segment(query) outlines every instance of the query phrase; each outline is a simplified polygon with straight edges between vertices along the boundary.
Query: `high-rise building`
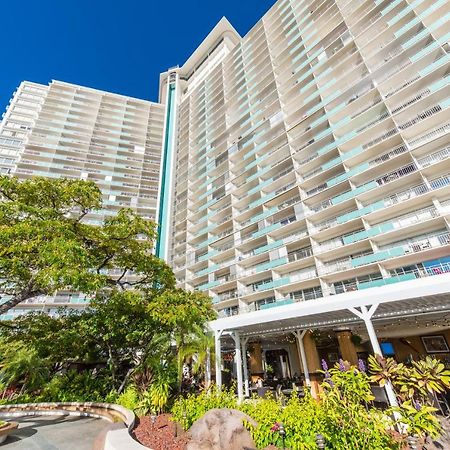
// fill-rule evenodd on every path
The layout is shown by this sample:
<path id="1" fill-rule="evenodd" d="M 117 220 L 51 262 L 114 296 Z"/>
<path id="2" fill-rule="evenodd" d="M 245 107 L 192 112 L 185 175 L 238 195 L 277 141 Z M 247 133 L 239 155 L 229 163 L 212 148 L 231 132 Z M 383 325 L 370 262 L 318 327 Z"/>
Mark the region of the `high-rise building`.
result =
<path id="1" fill-rule="evenodd" d="M 159 186 L 161 152 L 164 121 L 164 105 L 96 90 L 53 80 L 48 86 L 27 82 L 22 82 L 14 95 L 0 125 L 0 173 L 9 173 L 23 179 L 38 175 L 50 177 L 93 180 L 102 190 L 104 209 L 85 218 L 87 222 L 98 223 L 106 217 L 115 214 L 121 207 L 129 207 L 148 219 L 155 220 Z M 86 299 L 78 294 L 60 293 L 54 297 L 43 297 L 21 304 L 5 316 L 9 318 L 40 305 L 43 309 L 51 311 L 58 306 L 67 305 L 74 307 L 84 307 Z"/>
<path id="2" fill-rule="evenodd" d="M 22 98 L 20 89 L 3 122 L 0 146 L 19 148 L 20 160 L 7 162 L 19 176 L 47 171 L 41 167 L 51 161 L 52 174 L 82 176 L 99 181 L 112 202 L 121 203 L 123 192 L 134 192 L 123 200 L 137 206 L 149 217 L 156 215 L 161 230 L 156 253 L 171 263 L 180 286 L 209 293 L 219 313 L 219 319 L 211 324 L 216 333 L 216 346 L 230 346 L 229 335 L 234 337 L 236 356 L 251 341 L 256 352 L 250 372 L 259 377 L 270 364 L 281 376 L 317 370 L 320 357 L 332 362 L 338 355 L 353 360 L 366 349 L 349 345 L 352 332 L 370 340 L 375 351 L 381 351 L 374 336 L 413 336 L 418 339 L 411 348 L 431 352 L 433 345 L 450 354 L 445 335 L 450 340 L 450 233 L 450 89 L 449 0 L 279 0 L 244 38 L 223 18 L 185 63 L 160 75 L 160 106 L 56 82 L 47 87 L 23 84 L 43 91 L 33 99 Z M 20 121 L 9 130 L 17 135 L 4 135 L 9 115 L 33 110 L 35 102 L 43 104 L 33 120 L 61 115 L 65 120 L 82 108 L 93 133 L 77 144 L 86 151 L 81 158 L 75 150 L 71 162 L 58 148 L 63 147 L 67 125 L 57 124 L 54 148 L 49 145 L 53 132 Z M 309 329 L 337 330 L 335 344 L 316 348 Z M 128 117 L 141 117 L 145 128 L 134 141 L 125 134 Z M 427 346 L 418 337 L 429 324 L 442 331 L 442 338 Z M 117 138 L 127 142 L 110 144 L 111 134 L 97 132 L 96 121 L 104 127 L 115 127 L 111 114 L 118 115 Z M 104 149 L 91 156 L 98 142 L 110 148 L 115 157 L 109 160 Z M 151 162 L 161 157 L 158 204 L 154 202 L 159 166 Z M 409 351 L 396 342 L 396 352 L 405 356 Z M 280 335 L 278 347 L 268 337 Z M 297 339 L 297 349 L 292 347 L 291 336 Z M 35 140 L 45 150 L 34 150 Z M 101 159 L 102 168 L 90 164 Z M 104 102 L 105 116 L 98 115 Z M 18 143 L 27 134 L 27 144 Z M 66 147 L 74 146 L 72 135 Z"/>
<path id="3" fill-rule="evenodd" d="M 287 334 L 312 328 L 347 326 L 387 317 L 407 319 L 412 311 L 423 312 L 450 310 L 449 286 L 450 258 L 449 214 L 450 210 L 450 60 L 449 31 L 450 5 L 449 1 L 403 0 L 327 0 L 323 1 L 279 0 L 243 39 L 226 20 L 222 20 L 184 65 L 162 75 L 161 98 L 166 100 L 165 176 L 173 182 L 163 188 L 166 226 L 163 230 L 161 255 L 169 260 L 182 287 L 208 292 L 215 304 L 221 318 L 213 324 L 219 344 L 222 331 L 234 333 L 238 355 L 237 334 L 248 339 L 275 332 Z"/>
<path id="4" fill-rule="evenodd" d="M 330 295 L 408 278 L 415 272 L 443 262 L 439 258 L 450 253 L 447 223 L 450 143 L 448 138 L 450 113 L 448 23 L 450 5 L 447 1 L 433 2 L 380 1 L 350 2 L 329 0 L 322 3 L 280 0 L 243 39 L 223 20 L 183 67 L 168 72 L 168 128 L 174 130 L 171 150 L 174 156 L 172 211 L 168 232 L 168 257 L 181 283 L 188 288 L 206 290 L 213 298 L 222 316 Z"/>

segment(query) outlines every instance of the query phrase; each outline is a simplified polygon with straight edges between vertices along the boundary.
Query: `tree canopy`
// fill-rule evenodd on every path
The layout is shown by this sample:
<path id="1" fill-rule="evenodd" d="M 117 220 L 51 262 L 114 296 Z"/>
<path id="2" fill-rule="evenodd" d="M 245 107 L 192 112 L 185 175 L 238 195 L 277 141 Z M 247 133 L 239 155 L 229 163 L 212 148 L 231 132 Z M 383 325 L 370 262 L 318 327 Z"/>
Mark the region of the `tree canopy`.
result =
<path id="1" fill-rule="evenodd" d="M 93 182 L 81 180 L 53 179 L 38 177 L 23 181 L 12 177 L 0 176 L 0 304 L 0 315 L 26 300 L 41 295 L 52 295 L 59 290 L 71 290 L 93 295 L 106 288 L 114 289 L 134 288 L 153 296 L 175 287 L 175 279 L 171 269 L 151 252 L 156 238 L 156 227 L 154 223 L 140 217 L 130 209 L 121 209 L 116 216 L 106 218 L 101 225 L 91 223 L 85 219 L 101 212 L 102 206 L 101 192 Z"/>

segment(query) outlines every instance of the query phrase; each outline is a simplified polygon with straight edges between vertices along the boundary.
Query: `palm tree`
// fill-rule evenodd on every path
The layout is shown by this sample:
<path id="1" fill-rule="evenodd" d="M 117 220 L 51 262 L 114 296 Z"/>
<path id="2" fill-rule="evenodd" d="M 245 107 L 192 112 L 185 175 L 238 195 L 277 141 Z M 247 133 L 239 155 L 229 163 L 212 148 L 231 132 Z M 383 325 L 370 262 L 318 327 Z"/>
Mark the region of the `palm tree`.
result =
<path id="1" fill-rule="evenodd" d="M 211 361 L 214 361 L 215 356 L 214 351 L 214 337 L 212 333 L 202 333 L 197 335 L 183 345 L 179 350 L 179 357 L 183 364 L 188 361 L 192 361 L 192 370 L 193 374 L 205 379 L 205 388 L 208 389 L 211 383 L 210 373 L 211 375 Z"/>

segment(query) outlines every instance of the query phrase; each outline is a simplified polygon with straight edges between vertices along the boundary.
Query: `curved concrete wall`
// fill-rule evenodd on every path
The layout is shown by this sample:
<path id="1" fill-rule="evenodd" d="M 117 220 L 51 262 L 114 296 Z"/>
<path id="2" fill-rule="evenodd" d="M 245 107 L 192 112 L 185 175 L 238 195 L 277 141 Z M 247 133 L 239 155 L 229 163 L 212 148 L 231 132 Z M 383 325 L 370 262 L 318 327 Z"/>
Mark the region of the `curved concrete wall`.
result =
<path id="1" fill-rule="evenodd" d="M 134 412 L 119 405 L 113 404 L 89 402 L 82 403 L 74 402 L 69 402 L 65 403 L 31 403 L 11 405 L 0 405 L 0 418 L 7 418 L 28 415 L 69 415 L 95 417 L 102 418 L 113 423 L 121 422 L 123 426 L 115 427 L 106 432 L 104 446 L 104 450 L 149 450 L 148 447 L 143 446 L 132 438 L 130 434 L 134 426 L 136 418 Z"/>

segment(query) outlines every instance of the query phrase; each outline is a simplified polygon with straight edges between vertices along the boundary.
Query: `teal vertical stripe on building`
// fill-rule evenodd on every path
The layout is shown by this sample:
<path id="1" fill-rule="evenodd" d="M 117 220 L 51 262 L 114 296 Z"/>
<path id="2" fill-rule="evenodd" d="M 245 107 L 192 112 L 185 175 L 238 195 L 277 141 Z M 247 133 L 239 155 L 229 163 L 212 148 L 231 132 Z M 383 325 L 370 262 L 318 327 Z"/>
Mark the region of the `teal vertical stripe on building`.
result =
<path id="1" fill-rule="evenodd" d="M 164 140 L 163 160 L 161 186 L 158 216 L 158 235 L 156 249 L 156 256 L 164 259 L 167 249 L 167 239 L 169 227 L 169 215 L 170 207 L 168 194 L 170 190 L 171 177 L 170 176 L 173 153 L 172 145 L 175 125 L 174 120 L 175 116 L 176 98 L 176 85 L 173 83 L 169 85 L 167 104 L 166 125 Z"/>

